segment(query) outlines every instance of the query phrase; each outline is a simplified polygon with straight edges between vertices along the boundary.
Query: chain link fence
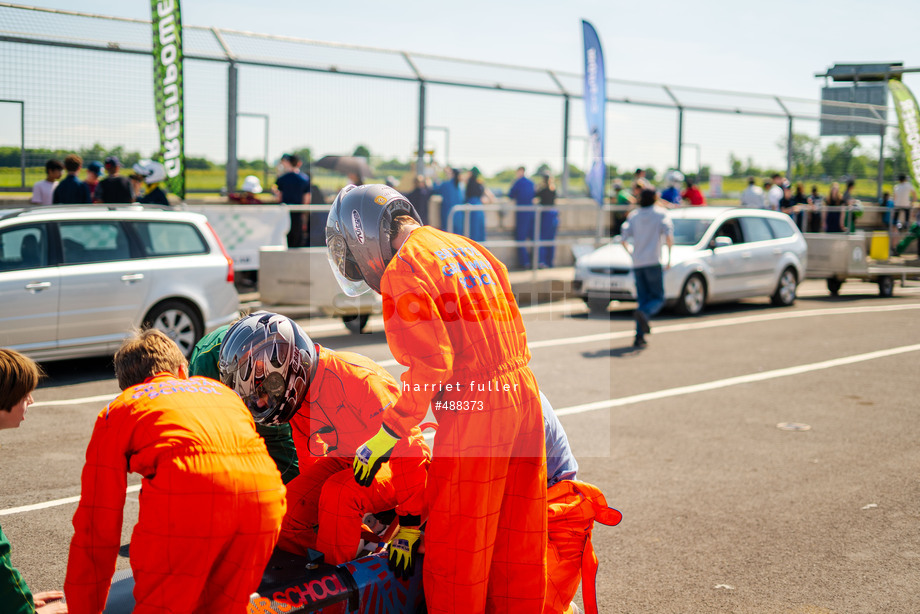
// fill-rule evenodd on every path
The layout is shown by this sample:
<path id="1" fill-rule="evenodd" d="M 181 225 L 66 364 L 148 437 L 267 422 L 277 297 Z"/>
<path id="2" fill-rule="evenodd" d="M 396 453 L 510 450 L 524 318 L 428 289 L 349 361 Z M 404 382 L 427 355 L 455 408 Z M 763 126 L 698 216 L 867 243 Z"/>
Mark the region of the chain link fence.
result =
<path id="1" fill-rule="evenodd" d="M 581 74 L 196 26 L 184 26 L 185 140 L 189 191 L 235 190 L 241 175 L 260 173 L 268 184 L 273 163 L 282 152 L 310 149 L 315 159 L 324 154 L 348 154 L 359 145 L 367 146 L 377 167 L 393 159 L 426 164 L 426 149 L 440 165 L 478 166 L 489 174 L 524 164 L 531 171 L 544 164 L 562 179 L 563 194 L 582 191 L 579 171 L 590 164 L 581 105 Z M 45 159 L 75 151 L 93 160 L 114 153 L 127 162 L 154 154 L 159 148 L 153 105 L 151 26 L 148 21 L 86 14 L 0 3 L 0 190 L 21 191 L 42 177 Z M 727 174 L 729 156 L 793 175 L 792 132 L 818 137 L 819 100 L 608 79 L 608 163 L 624 171 L 638 167 L 677 168 L 692 176 L 707 166 Z M 896 142 L 896 126 L 883 119 L 876 122 L 887 143 Z M 877 148 L 879 140 L 863 136 L 864 147 Z M 838 103 L 843 115 L 854 104 Z"/>

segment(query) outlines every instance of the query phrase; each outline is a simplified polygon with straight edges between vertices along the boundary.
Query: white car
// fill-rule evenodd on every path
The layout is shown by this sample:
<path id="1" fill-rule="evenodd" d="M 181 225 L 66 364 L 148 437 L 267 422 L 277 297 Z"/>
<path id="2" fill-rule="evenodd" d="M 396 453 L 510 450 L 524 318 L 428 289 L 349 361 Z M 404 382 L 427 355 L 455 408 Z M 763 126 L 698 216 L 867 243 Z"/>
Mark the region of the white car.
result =
<path id="1" fill-rule="evenodd" d="M 136 205 L 112 206 L 79 205 L 0 210 L 0 346 L 17 350 L 37 360 L 57 360 L 114 353 L 132 328 L 151 326 L 167 333 L 188 357 L 197 341 L 209 330 L 232 321 L 238 316 L 239 300 L 235 287 L 232 261 L 202 214 Z"/>
<path id="2" fill-rule="evenodd" d="M 798 282 L 804 278 L 807 254 L 806 240 L 787 214 L 763 210 L 707 206 L 672 209 L 667 212 L 674 225 L 674 245 L 671 257 L 671 267 L 664 274 L 665 302 L 682 313 L 693 315 L 700 313 L 706 304 L 759 296 L 769 296 L 775 305 L 794 304 Z M 617 239 L 576 260 L 574 291 L 584 299 L 592 312 L 605 312 L 611 300 L 637 300 L 631 258 Z M 662 264 L 666 260 L 667 247 L 662 247 Z"/>

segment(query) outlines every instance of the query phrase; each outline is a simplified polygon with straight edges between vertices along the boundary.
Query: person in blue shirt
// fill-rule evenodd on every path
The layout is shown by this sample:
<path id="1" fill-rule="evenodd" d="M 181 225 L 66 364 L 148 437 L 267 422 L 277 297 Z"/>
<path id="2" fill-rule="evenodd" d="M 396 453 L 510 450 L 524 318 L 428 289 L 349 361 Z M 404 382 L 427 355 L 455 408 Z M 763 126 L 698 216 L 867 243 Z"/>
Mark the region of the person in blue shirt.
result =
<path id="1" fill-rule="evenodd" d="M 463 226 L 451 228 L 450 221 L 451 209 L 462 202 L 463 196 L 459 183 L 459 171 L 454 168 L 450 168 L 448 178 L 434 186 L 433 192 L 441 197 L 440 214 L 440 219 L 441 229 L 450 232 L 459 233 Z"/>
<path id="2" fill-rule="evenodd" d="M 474 166 L 471 170 L 466 184 L 465 195 L 465 204 L 476 205 L 489 204 L 494 201 L 491 191 L 485 186 L 478 168 Z M 477 242 L 485 241 L 486 237 L 485 220 L 485 214 L 481 211 L 472 211 L 468 212 L 469 218 L 469 232 L 468 237 Z M 464 220 L 465 213 L 457 211 L 454 215 L 454 227 L 457 234 L 466 234 Z"/>
<path id="3" fill-rule="evenodd" d="M 665 201 L 674 205 L 681 205 L 681 195 L 680 186 L 684 179 L 683 174 L 675 170 L 671 170 L 666 175 L 667 187 L 661 191 L 660 198 Z"/>
<path id="4" fill-rule="evenodd" d="M 517 206 L 533 206 L 535 197 L 535 187 L 533 182 L 525 176 L 525 168 L 522 166 L 517 169 L 516 178 L 509 191 L 509 196 Z M 516 226 L 515 237 L 517 241 L 533 240 L 534 236 L 535 220 L 535 210 L 516 212 Z M 519 265 L 524 268 L 529 268 L 531 264 L 531 251 L 526 247 L 522 245 L 518 247 Z"/>
<path id="5" fill-rule="evenodd" d="M 282 174 L 276 179 L 276 185 L 273 191 L 280 203 L 295 205 L 307 205 L 311 203 L 311 186 L 309 177 L 300 171 L 302 162 L 297 154 L 284 154 L 281 159 Z M 290 213 L 291 227 L 287 237 L 288 247 L 302 247 L 306 245 L 307 239 L 307 217 L 304 212 L 295 211 Z"/>
<path id="6" fill-rule="evenodd" d="M 544 394 L 540 391 L 540 396 L 542 407 L 546 448 L 547 476 L 547 488 L 563 480 L 575 480 L 578 468 L 578 464 L 569 445 L 566 434 L 552 406 Z"/>

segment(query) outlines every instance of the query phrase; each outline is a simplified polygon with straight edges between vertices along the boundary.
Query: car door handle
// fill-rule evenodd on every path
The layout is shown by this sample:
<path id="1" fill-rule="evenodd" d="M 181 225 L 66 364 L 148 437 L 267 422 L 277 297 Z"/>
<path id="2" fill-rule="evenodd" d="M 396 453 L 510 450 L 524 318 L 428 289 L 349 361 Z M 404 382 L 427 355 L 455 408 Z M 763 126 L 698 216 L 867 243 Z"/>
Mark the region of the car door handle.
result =
<path id="1" fill-rule="evenodd" d="M 749 252 L 745 252 L 741 254 L 742 259 L 750 259 L 752 256 L 753 255 Z"/>
<path id="2" fill-rule="evenodd" d="M 140 273 L 134 274 L 126 274 L 121 276 L 121 280 L 124 282 L 130 283 L 143 280 L 144 275 Z"/>
<path id="3" fill-rule="evenodd" d="M 25 288 L 29 292 L 34 294 L 43 290 L 51 287 L 51 282 L 33 282 L 26 285 Z"/>
<path id="4" fill-rule="evenodd" d="M 778 255 L 782 253 L 783 250 L 780 248 L 774 248 L 773 253 L 774 255 Z"/>

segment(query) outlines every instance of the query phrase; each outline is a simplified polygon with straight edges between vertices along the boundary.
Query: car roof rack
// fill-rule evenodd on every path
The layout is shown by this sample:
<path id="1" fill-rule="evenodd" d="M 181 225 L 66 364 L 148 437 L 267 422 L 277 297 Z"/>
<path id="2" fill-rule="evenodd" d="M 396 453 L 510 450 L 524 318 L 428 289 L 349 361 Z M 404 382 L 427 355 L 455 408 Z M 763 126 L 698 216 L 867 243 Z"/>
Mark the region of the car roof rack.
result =
<path id="1" fill-rule="evenodd" d="M 8 219 L 20 216 L 28 213 L 54 211 L 92 211 L 105 210 L 110 211 L 129 210 L 184 210 L 179 207 L 171 205 L 166 206 L 157 204 L 129 203 L 122 204 L 68 204 L 46 205 L 32 205 L 11 210 L 7 213 L 0 213 L 0 220 Z"/>

